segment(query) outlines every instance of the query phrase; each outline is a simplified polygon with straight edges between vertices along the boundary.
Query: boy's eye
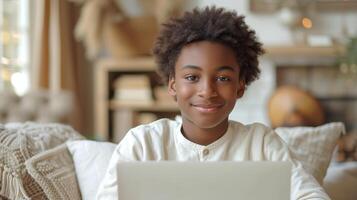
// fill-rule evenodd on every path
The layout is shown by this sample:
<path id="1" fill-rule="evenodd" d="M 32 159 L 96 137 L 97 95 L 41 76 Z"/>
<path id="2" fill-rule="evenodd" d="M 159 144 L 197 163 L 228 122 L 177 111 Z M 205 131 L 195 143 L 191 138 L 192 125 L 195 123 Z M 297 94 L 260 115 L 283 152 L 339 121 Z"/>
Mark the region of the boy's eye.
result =
<path id="1" fill-rule="evenodd" d="M 230 78 L 225 76 L 220 76 L 216 78 L 218 79 L 216 80 L 221 81 L 230 81 Z"/>
<path id="2" fill-rule="evenodd" d="M 189 76 L 185 76 L 185 79 L 189 81 L 197 81 L 198 80 L 198 76 L 192 75 L 187 75 Z"/>

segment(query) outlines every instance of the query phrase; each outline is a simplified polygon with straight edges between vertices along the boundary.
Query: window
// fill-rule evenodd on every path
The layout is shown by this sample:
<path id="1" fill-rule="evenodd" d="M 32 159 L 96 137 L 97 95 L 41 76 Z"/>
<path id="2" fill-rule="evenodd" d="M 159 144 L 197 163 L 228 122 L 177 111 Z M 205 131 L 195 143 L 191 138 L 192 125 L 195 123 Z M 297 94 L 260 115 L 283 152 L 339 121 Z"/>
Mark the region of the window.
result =
<path id="1" fill-rule="evenodd" d="M 28 90 L 30 85 L 29 76 L 29 65 L 30 67 L 29 58 L 29 24 L 30 20 L 29 13 L 29 0 L 0 0 L 0 45 L 0 90 L 8 89 L 13 90 L 19 95 L 23 94 Z"/>

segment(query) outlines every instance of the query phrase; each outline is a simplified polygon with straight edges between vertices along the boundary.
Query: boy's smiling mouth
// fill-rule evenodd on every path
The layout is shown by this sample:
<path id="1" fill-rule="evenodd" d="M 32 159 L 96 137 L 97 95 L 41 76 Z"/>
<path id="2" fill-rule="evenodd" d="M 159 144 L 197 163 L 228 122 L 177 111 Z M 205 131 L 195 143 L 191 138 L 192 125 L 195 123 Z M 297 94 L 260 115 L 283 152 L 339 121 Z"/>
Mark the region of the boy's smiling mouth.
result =
<path id="1" fill-rule="evenodd" d="M 194 107 L 194 108 L 200 112 L 206 113 L 210 113 L 218 111 L 218 110 L 224 106 L 224 104 L 217 103 L 211 104 L 212 103 L 208 104 L 202 104 L 198 103 L 200 104 L 192 104 L 190 105 Z"/>

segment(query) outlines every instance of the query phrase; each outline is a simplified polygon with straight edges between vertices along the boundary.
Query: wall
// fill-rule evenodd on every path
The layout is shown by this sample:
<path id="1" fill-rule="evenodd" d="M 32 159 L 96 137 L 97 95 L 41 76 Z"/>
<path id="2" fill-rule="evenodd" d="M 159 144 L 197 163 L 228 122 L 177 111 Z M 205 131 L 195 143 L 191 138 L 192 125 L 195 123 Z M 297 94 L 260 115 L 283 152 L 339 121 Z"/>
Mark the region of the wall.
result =
<path id="1" fill-rule="evenodd" d="M 231 114 L 230 118 L 245 123 L 260 122 L 269 125 L 269 120 L 267 116 L 266 104 L 275 87 L 275 64 L 264 56 L 260 60 L 260 66 L 262 71 L 260 79 L 250 85 L 242 99 L 238 99 L 236 106 Z M 290 30 L 290 29 L 281 24 L 278 18 L 278 14 L 254 14 L 249 11 L 249 0 L 241 0 L 237 1 L 227 0 L 222 0 L 218 1 L 212 0 L 202 0 L 196 1 L 196 5 L 203 7 L 209 5 L 215 5 L 228 8 L 226 9 L 235 9 L 238 14 L 246 15 L 246 22 L 251 28 L 255 30 L 259 39 L 265 45 L 294 45 L 294 36 Z M 355 9 L 351 11 L 341 11 L 320 13 L 312 15 L 314 24 L 314 28 L 307 33 L 313 34 L 327 34 L 341 41 L 345 41 L 346 35 L 357 35 L 357 13 Z"/>

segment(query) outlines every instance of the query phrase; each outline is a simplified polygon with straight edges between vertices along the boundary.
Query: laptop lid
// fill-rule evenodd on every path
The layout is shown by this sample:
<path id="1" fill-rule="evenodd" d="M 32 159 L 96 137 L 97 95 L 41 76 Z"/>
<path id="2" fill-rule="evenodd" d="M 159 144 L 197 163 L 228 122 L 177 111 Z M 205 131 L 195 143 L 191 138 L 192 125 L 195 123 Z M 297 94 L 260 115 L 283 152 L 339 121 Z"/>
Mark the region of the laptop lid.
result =
<path id="1" fill-rule="evenodd" d="M 211 162 L 182 162 L 165 161 L 161 162 L 124 162 L 118 163 L 117 170 L 119 200 L 197 200 L 201 199 L 206 200 L 215 200 L 219 199 L 232 200 L 240 199 L 247 200 L 285 200 L 290 199 L 290 188 L 291 164 L 287 162 L 235 162 L 231 161 Z"/>

